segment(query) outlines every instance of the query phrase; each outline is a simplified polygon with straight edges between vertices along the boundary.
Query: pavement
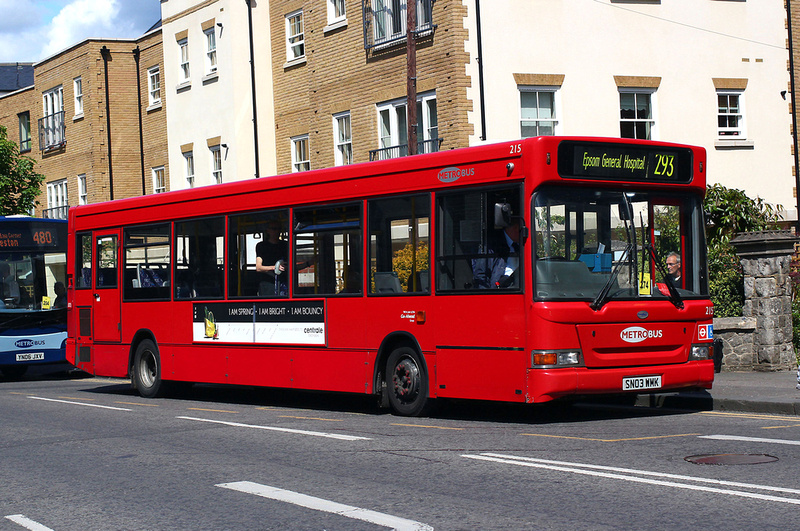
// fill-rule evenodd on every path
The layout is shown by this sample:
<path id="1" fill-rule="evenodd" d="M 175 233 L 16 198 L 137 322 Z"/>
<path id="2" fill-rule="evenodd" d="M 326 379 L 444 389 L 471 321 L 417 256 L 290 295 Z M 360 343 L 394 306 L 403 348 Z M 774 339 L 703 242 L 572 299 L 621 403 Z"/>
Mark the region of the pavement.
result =
<path id="1" fill-rule="evenodd" d="M 770 372 L 732 372 L 724 371 L 716 374 L 713 388 L 709 390 L 693 390 L 680 392 L 638 396 L 636 406 L 699 410 L 733 411 L 790 415 L 800 415 L 800 389 L 797 389 L 797 371 L 788 371 Z"/>

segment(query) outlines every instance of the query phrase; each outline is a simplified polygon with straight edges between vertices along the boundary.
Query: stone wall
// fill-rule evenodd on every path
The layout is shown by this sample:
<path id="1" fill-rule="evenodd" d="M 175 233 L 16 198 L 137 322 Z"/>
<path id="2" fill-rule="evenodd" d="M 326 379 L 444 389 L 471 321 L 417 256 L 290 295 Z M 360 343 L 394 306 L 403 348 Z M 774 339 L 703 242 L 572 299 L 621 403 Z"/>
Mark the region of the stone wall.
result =
<path id="1" fill-rule="evenodd" d="M 743 309 L 743 318 L 714 319 L 715 336 L 723 338 L 723 368 L 730 370 L 760 370 L 767 371 L 792 369 L 797 366 L 792 343 L 792 315 L 791 311 L 792 283 L 789 275 L 791 258 L 797 238 L 788 231 L 765 231 L 739 234 L 732 242 L 743 268 L 745 301 Z"/>

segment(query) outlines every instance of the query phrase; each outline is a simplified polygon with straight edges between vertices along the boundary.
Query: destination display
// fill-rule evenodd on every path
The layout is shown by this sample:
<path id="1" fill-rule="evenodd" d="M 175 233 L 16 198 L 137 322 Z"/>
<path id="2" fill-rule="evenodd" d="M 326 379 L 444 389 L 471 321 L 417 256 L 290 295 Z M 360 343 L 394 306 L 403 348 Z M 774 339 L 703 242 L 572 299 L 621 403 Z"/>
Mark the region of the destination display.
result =
<path id="1" fill-rule="evenodd" d="M 0 229 L 0 250 L 35 250 L 47 248 L 54 248 L 58 247 L 62 239 L 61 231 L 52 227 L 38 226 L 29 222 L 25 222 L 17 227 L 15 223 L 5 222 Z M 63 224 L 64 237 L 66 233 L 66 224 Z"/>
<path id="2" fill-rule="evenodd" d="M 693 156 L 690 148 L 664 147 L 648 147 L 610 143 L 564 141 L 559 145 L 558 156 L 558 171 L 562 178 L 600 179 L 607 180 L 641 182 L 645 181 L 660 182 L 691 183 Z"/>
<path id="3" fill-rule="evenodd" d="M 219 303 L 193 303 L 193 341 L 200 342 L 306 345 L 325 345 L 325 322 L 324 301 L 271 301 L 267 302 Z"/>

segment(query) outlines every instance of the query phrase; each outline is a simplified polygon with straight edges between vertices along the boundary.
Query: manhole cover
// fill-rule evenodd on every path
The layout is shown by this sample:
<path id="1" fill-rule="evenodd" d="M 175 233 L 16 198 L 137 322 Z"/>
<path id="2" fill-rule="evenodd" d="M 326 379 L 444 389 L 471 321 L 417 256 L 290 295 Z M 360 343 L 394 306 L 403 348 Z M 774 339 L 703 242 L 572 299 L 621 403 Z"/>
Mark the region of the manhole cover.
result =
<path id="1" fill-rule="evenodd" d="M 734 465 L 757 464 L 767 463 L 777 461 L 777 457 L 764 454 L 708 454 L 704 455 L 698 455 L 685 457 L 686 461 L 696 464 L 725 465 Z"/>

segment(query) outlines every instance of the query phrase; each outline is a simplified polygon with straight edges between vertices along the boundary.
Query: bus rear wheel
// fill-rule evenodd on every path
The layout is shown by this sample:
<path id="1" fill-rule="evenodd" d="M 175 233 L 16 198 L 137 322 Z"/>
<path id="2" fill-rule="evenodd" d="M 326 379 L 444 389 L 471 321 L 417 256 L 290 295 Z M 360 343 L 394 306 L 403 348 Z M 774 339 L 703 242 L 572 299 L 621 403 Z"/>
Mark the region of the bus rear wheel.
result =
<path id="1" fill-rule="evenodd" d="M 153 398 L 160 396 L 164 389 L 164 383 L 161 378 L 161 370 L 160 359 L 157 347 L 153 341 L 145 339 L 138 346 L 134 357 L 133 370 L 133 376 L 134 382 L 139 393 L 142 397 Z"/>
<path id="2" fill-rule="evenodd" d="M 395 413 L 402 416 L 419 416 L 424 414 L 429 405 L 428 394 L 428 379 L 420 355 L 413 349 L 409 347 L 400 347 L 391 352 L 387 360 L 386 379 L 390 406 Z"/>

